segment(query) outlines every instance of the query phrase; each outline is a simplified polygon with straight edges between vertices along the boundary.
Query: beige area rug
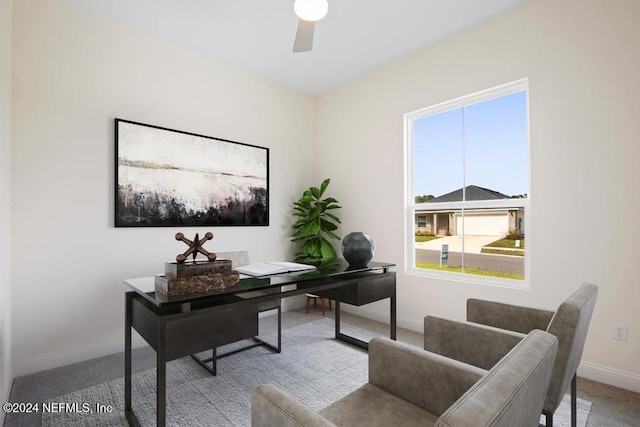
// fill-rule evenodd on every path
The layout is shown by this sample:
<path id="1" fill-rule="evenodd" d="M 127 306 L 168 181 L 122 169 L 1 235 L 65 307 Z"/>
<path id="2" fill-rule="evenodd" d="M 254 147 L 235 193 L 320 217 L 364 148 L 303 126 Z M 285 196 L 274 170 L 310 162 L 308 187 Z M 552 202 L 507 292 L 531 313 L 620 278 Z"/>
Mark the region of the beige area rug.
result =
<path id="1" fill-rule="evenodd" d="M 368 357 L 365 351 L 334 339 L 334 322 L 325 318 L 284 330 L 282 338 L 283 350 L 279 355 L 259 346 L 218 360 L 218 374 L 215 378 L 189 357 L 167 363 L 167 426 L 250 426 L 251 391 L 262 383 L 274 383 L 317 411 L 325 407 L 367 382 Z M 118 379 L 51 399 L 50 402 L 77 403 L 79 408 L 89 407 L 90 412 L 43 413 L 43 426 L 127 426 L 124 411 L 124 379 Z M 133 408 L 143 426 L 155 426 L 155 368 L 133 375 Z M 569 400 L 558 409 L 554 418 L 554 426 L 569 426 Z M 342 324 L 342 332 L 366 340 L 374 337 L 373 333 Z M 579 427 L 585 427 L 591 404 L 578 399 Z M 97 406 L 112 408 L 111 412 L 98 413 Z M 265 340 L 276 338 L 268 335 Z"/>

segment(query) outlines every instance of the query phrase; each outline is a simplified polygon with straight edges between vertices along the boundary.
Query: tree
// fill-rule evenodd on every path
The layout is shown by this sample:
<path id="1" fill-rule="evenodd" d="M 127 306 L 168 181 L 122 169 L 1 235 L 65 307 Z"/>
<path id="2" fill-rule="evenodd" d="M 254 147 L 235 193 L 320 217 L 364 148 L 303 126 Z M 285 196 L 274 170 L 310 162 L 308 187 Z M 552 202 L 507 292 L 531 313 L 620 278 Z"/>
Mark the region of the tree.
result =
<path id="1" fill-rule="evenodd" d="M 423 195 L 421 196 L 415 196 L 415 203 L 424 203 L 434 198 L 436 198 L 432 195 Z"/>

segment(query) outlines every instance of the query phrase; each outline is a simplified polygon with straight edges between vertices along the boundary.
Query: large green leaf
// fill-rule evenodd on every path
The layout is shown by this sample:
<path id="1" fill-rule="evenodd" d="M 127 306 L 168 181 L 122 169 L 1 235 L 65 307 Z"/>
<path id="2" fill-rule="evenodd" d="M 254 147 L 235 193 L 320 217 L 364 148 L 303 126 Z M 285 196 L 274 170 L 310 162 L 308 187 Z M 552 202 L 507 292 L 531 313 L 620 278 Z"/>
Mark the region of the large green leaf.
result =
<path id="1" fill-rule="evenodd" d="M 307 211 L 310 207 L 310 202 L 307 202 L 301 199 L 295 202 L 294 203 L 294 209 L 302 210 L 303 211 Z"/>
<path id="2" fill-rule="evenodd" d="M 308 254 L 309 257 L 314 258 L 321 258 L 322 254 L 321 250 L 322 244 L 320 238 L 312 238 L 302 245 L 299 252 Z"/>
<path id="3" fill-rule="evenodd" d="M 321 204 L 317 204 L 311 209 L 310 214 L 311 217 L 316 217 L 320 215 L 322 213 L 323 209 L 322 205 Z"/>
<path id="4" fill-rule="evenodd" d="M 335 250 L 332 246 L 325 238 L 321 239 L 321 249 L 320 247 L 321 254 L 321 258 L 335 258 L 337 255 Z"/>
<path id="5" fill-rule="evenodd" d="M 299 228 L 306 224 L 307 223 L 307 219 L 306 218 L 302 218 L 298 220 L 291 225 L 291 228 Z"/>
<path id="6" fill-rule="evenodd" d="M 316 235 L 319 233 L 320 227 L 317 221 L 313 221 L 306 224 L 302 227 L 301 232 L 311 235 Z"/>
<path id="7" fill-rule="evenodd" d="M 340 240 L 340 237 L 332 232 L 332 231 L 327 230 L 325 231 L 328 236 L 336 240 Z"/>
<path id="8" fill-rule="evenodd" d="M 317 197 L 319 198 L 323 195 L 330 182 L 330 181 L 329 177 L 322 182 L 320 189 L 320 195 Z"/>
<path id="9" fill-rule="evenodd" d="M 320 189 L 316 187 L 310 187 L 310 191 L 313 196 L 314 199 L 317 200 L 320 198 L 321 194 Z"/>
<path id="10" fill-rule="evenodd" d="M 338 223 L 341 223 L 340 219 L 336 216 L 328 212 L 325 212 L 324 214 Z"/>
<path id="11" fill-rule="evenodd" d="M 328 231 L 326 230 L 332 231 L 336 230 L 338 227 L 337 225 L 325 219 L 321 219 L 321 227 L 322 231 Z"/>
<path id="12" fill-rule="evenodd" d="M 303 228 L 299 228 L 292 233 L 292 237 L 305 237 L 309 235 L 308 233 L 304 233 L 302 229 Z"/>
<path id="13" fill-rule="evenodd" d="M 327 198 L 322 200 L 323 204 L 328 205 L 332 203 L 338 203 L 338 201 L 334 198 Z"/>

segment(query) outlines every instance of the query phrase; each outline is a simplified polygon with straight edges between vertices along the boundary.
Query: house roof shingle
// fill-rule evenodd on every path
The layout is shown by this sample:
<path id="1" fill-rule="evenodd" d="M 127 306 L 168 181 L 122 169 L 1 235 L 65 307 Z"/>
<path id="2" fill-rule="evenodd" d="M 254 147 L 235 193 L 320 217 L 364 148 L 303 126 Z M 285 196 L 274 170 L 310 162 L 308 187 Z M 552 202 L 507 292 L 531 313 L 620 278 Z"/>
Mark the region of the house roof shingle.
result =
<path id="1" fill-rule="evenodd" d="M 465 186 L 465 201 L 480 200 L 484 200 L 507 199 L 511 197 L 499 192 L 485 188 L 479 187 L 474 185 Z M 426 203 L 452 202 L 463 201 L 463 190 L 462 188 L 432 199 Z"/>

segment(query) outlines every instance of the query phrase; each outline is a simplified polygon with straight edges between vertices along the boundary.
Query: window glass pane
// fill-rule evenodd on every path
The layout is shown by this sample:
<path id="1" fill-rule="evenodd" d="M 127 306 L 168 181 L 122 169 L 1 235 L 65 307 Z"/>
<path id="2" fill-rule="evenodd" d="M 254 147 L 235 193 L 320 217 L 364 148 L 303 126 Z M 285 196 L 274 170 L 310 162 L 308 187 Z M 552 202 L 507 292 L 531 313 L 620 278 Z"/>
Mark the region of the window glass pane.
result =
<path id="1" fill-rule="evenodd" d="M 512 94 L 464 107 L 465 151 L 465 185 L 472 185 L 496 191 L 496 198 L 502 193 L 508 197 L 516 195 L 524 195 L 527 191 L 528 183 L 527 111 L 526 104 L 526 91 Z"/>
<path id="2" fill-rule="evenodd" d="M 414 121 L 414 175 L 413 179 L 414 197 L 438 197 L 462 187 L 463 183 L 463 112 L 461 108 L 425 117 Z M 421 203 L 424 199 L 417 199 L 416 202 Z"/>
<path id="3" fill-rule="evenodd" d="M 458 236 L 452 235 L 451 231 L 454 226 L 456 217 L 461 216 L 461 210 L 455 210 L 439 211 L 435 210 L 424 213 L 427 218 L 427 224 L 431 229 L 436 231 L 427 235 L 422 235 L 416 234 L 415 241 L 415 251 L 416 267 L 418 268 L 458 272 L 462 272 L 462 236 Z"/>
<path id="4" fill-rule="evenodd" d="M 466 210 L 464 216 L 456 219 L 459 225 L 464 224 L 464 273 L 478 275 L 500 277 L 519 280 L 524 279 L 524 238 L 519 236 L 512 237 L 506 230 L 511 229 L 510 222 L 515 221 L 518 213 L 523 214 L 525 209 L 519 208 L 508 209 L 482 209 Z"/>

